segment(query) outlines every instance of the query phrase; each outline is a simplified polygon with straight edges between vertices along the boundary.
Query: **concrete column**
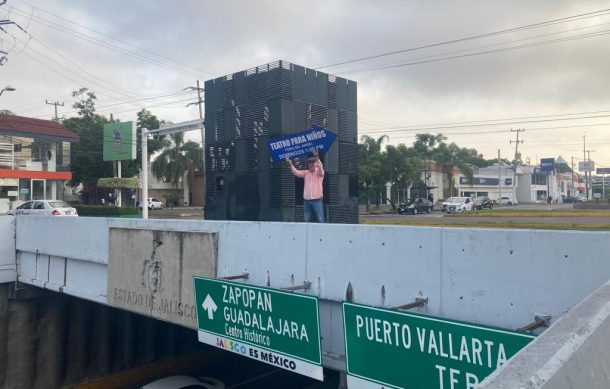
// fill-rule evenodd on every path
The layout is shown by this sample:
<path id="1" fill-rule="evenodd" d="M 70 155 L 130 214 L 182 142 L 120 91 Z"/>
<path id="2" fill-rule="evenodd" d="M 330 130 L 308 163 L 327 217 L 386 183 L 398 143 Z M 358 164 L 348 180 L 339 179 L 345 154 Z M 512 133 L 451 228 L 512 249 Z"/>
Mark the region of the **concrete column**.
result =
<path id="1" fill-rule="evenodd" d="M 112 337 L 110 325 L 111 321 L 111 308 L 101 305 L 95 305 L 93 314 L 94 318 L 92 325 L 91 352 L 91 361 L 88 368 L 90 376 L 105 375 L 110 373 L 111 367 L 112 345 L 114 341 Z"/>
<path id="2" fill-rule="evenodd" d="M 141 336 L 140 334 L 136 334 L 135 321 L 135 314 L 125 311 L 123 313 L 123 318 L 122 322 L 123 326 L 122 330 L 124 334 L 123 345 L 123 354 L 124 368 L 127 369 L 134 367 L 135 363 L 135 351 L 136 337 Z"/>
<path id="3" fill-rule="evenodd" d="M 30 389 L 34 387 L 36 370 L 36 300 L 10 301 L 8 312 L 7 353 L 6 374 L 4 387 L 14 389 Z"/>
<path id="4" fill-rule="evenodd" d="M 186 171 L 183 174 L 183 181 L 182 179 L 183 185 L 183 202 L 182 206 L 188 206 L 190 205 L 189 198 L 189 191 L 190 193 L 189 186 L 189 182 L 188 178 L 190 172 Z"/>
<path id="5" fill-rule="evenodd" d="M 8 317 L 9 308 L 8 291 L 9 284 L 0 284 L 0 387 L 6 387 L 5 382 L 7 370 L 7 360 L 8 356 L 7 349 Z"/>
<path id="6" fill-rule="evenodd" d="M 172 356 L 174 357 L 179 355 L 180 348 L 179 345 L 179 330 L 178 326 L 169 324 L 167 326 L 166 339 L 168 356 Z"/>
<path id="7" fill-rule="evenodd" d="M 65 296 L 59 295 L 54 295 L 47 297 L 33 300 L 37 305 L 39 310 L 38 331 L 38 339 L 36 357 L 35 388 L 60 388 L 63 381 L 63 375 L 65 367 L 65 344 L 67 332 L 66 328 L 65 301 Z"/>
<path id="8" fill-rule="evenodd" d="M 68 323 L 68 331 L 69 335 L 67 340 L 66 355 L 66 371 L 64 384 L 68 385 L 76 383 L 85 376 L 89 353 L 90 353 L 90 325 L 91 321 L 90 312 L 90 302 L 71 299 L 67 317 Z"/>
<path id="9" fill-rule="evenodd" d="M 138 335 L 136 338 L 136 355 L 138 364 L 147 364 L 153 362 L 156 357 L 156 343 L 155 320 L 153 319 L 138 315 L 136 321 L 136 326 L 138 329 Z"/>

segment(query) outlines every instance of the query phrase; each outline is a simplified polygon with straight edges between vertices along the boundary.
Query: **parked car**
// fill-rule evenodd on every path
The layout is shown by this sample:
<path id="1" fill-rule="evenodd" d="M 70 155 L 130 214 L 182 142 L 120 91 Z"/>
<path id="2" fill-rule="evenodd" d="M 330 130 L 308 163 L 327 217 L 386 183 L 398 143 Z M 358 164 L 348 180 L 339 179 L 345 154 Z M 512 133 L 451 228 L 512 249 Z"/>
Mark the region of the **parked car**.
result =
<path id="1" fill-rule="evenodd" d="M 149 210 L 158 209 L 162 209 L 164 208 L 164 204 L 159 200 L 155 198 L 148 198 L 148 202 L 147 200 Z M 142 209 L 142 207 L 140 204 L 140 209 Z"/>
<path id="2" fill-rule="evenodd" d="M 176 375 L 156 380 L 141 387 L 141 389 L 225 389 L 225 384 L 221 381 L 215 378 L 209 377 L 204 377 L 198 378 L 182 375 Z"/>
<path id="3" fill-rule="evenodd" d="M 474 203 L 477 210 L 480 210 L 484 208 L 492 209 L 493 207 L 493 201 L 487 196 L 479 196 L 473 199 Z"/>
<path id="4" fill-rule="evenodd" d="M 433 209 L 433 204 L 429 200 L 422 198 L 417 198 L 405 203 L 400 203 L 398 206 L 398 213 L 400 214 L 407 213 L 411 214 L 424 213 L 430 213 Z"/>
<path id="5" fill-rule="evenodd" d="M 580 196 L 569 196 L 562 195 L 562 201 L 565 203 L 577 203 L 584 202 L 584 198 Z"/>
<path id="6" fill-rule="evenodd" d="M 470 211 L 474 210 L 474 203 L 471 197 L 450 197 L 442 203 L 441 207 L 442 205 L 441 211 L 449 213 L 461 213 L 466 211 Z"/>
<path id="7" fill-rule="evenodd" d="M 8 211 L 8 214 L 16 215 L 17 214 L 37 215 L 60 216 L 78 216 L 77 210 L 61 200 L 35 200 L 33 201 L 29 201 L 12 210 Z"/>
<path id="8" fill-rule="evenodd" d="M 516 205 L 518 204 L 516 200 L 509 196 L 502 196 L 501 199 L 501 204 L 511 206 Z"/>

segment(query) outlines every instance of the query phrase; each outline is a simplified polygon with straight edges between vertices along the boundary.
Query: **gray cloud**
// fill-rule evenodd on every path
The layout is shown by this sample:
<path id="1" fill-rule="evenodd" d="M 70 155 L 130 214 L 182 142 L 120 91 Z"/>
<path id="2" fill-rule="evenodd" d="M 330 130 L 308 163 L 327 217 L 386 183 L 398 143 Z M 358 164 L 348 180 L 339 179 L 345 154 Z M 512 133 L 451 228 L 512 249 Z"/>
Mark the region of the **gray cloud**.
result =
<path id="1" fill-rule="evenodd" d="M 44 98 L 55 99 L 71 104 L 70 91 L 86 85 L 100 94 L 100 106 L 126 98 L 96 77 L 100 78 L 131 94 L 145 97 L 176 92 L 200 79 L 223 75 L 278 59 L 284 59 L 310 67 L 333 62 L 470 36 L 608 8 L 610 1 L 408 1 L 281 1 L 105 1 L 30 0 L 26 3 L 10 0 L 0 11 L 0 15 L 12 7 L 30 13 L 29 3 L 40 8 L 33 14 L 84 33 L 91 32 L 42 12 L 48 11 L 195 68 L 174 64 L 188 74 L 177 72 L 86 42 L 13 12 L 10 17 L 24 25 L 35 38 L 76 63 L 95 77 L 85 75 L 69 63 L 32 41 L 22 53 L 19 42 L 9 56 L 9 63 L 0 68 L 0 82 L 14 84 L 19 90 L 0 97 L 0 108 L 12 109 L 19 114 L 50 117 L 53 108 L 44 104 Z M 350 70 L 403 62 L 520 39 L 598 24 L 610 23 L 610 16 L 602 16 L 538 29 L 422 50 L 322 70 L 326 72 L 343 74 L 359 83 L 360 132 L 380 136 L 372 128 L 560 114 L 610 109 L 607 87 L 610 81 L 608 35 L 491 54 L 384 70 L 349 73 Z M 608 126 L 566 129 L 538 130 L 534 128 L 610 122 L 610 117 L 564 122 L 527 123 L 523 150 L 533 161 L 536 156 L 582 156 L 580 143 L 585 130 L 589 139 L 600 139 L 595 147 L 598 164 L 610 166 L 610 144 Z M 505 155 L 512 155 L 514 145 L 509 144 L 511 125 L 444 130 L 451 141 L 481 150 L 488 158 L 494 157 L 499 147 Z M 197 116 L 196 108 L 184 108 L 184 101 L 169 106 L 149 108 L 160 117 L 175 121 L 188 120 Z M 536 39 L 544 40 L 610 29 L 608 24 Z M 412 142 L 413 132 L 388 131 L 392 143 Z M 115 110 L 122 119 L 129 120 L 136 116 L 132 107 L 118 105 L 101 111 Z M 479 132 L 505 129 L 501 134 L 450 135 L 459 132 Z M 0 34 L 5 48 L 13 45 L 12 38 Z M 63 66 L 54 64 L 31 50 L 53 58 Z M 10 33 L 25 41 L 25 35 L 11 28 Z M 132 50 L 129 46 L 98 36 L 110 43 Z M 53 68 L 55 72 L 35 61 L 33 57 Z M 139 51 L 139 55 L 152 56 L 149 52 Z"/>

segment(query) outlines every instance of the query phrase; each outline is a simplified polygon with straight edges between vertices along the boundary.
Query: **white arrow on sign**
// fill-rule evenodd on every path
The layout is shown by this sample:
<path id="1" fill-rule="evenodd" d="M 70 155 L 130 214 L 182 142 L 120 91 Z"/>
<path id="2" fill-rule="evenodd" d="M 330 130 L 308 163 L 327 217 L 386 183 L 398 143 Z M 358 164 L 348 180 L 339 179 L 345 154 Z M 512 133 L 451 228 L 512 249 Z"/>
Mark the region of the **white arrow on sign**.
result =
<path id="1" fill-rule="evenodd" d="M 208 315 L 209 320 L 213 320 L 213 316 L 215 311 L 217 310 L 217 306 L 214 301 L 208 293 L 202 305 L 203 309 L 207 311 Z"/>

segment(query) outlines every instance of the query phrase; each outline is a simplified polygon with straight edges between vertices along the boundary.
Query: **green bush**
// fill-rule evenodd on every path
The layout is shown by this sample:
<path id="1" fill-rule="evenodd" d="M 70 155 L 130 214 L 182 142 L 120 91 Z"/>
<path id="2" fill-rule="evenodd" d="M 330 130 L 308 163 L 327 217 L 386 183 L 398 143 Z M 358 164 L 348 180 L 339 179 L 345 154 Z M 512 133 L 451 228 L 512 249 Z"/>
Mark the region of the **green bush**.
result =
<path id="1" fill-rule="evenodd" d="M 99 178 L 97 184 L 98 187 L 116 189 L 138 189 L 140 186 L 139 179 L 134 177 L 130 178 L 124 178 L 118 177 L 116 178 Z"/>
<path id="2" fill-rule="evenodd" d="M 105 206 L 99 206 L 79 205 L 75 206 L 80 216 L 113 216 L 130 215 L 139 214 L 139 209 L 136 207 L 127 207 Z"/>

